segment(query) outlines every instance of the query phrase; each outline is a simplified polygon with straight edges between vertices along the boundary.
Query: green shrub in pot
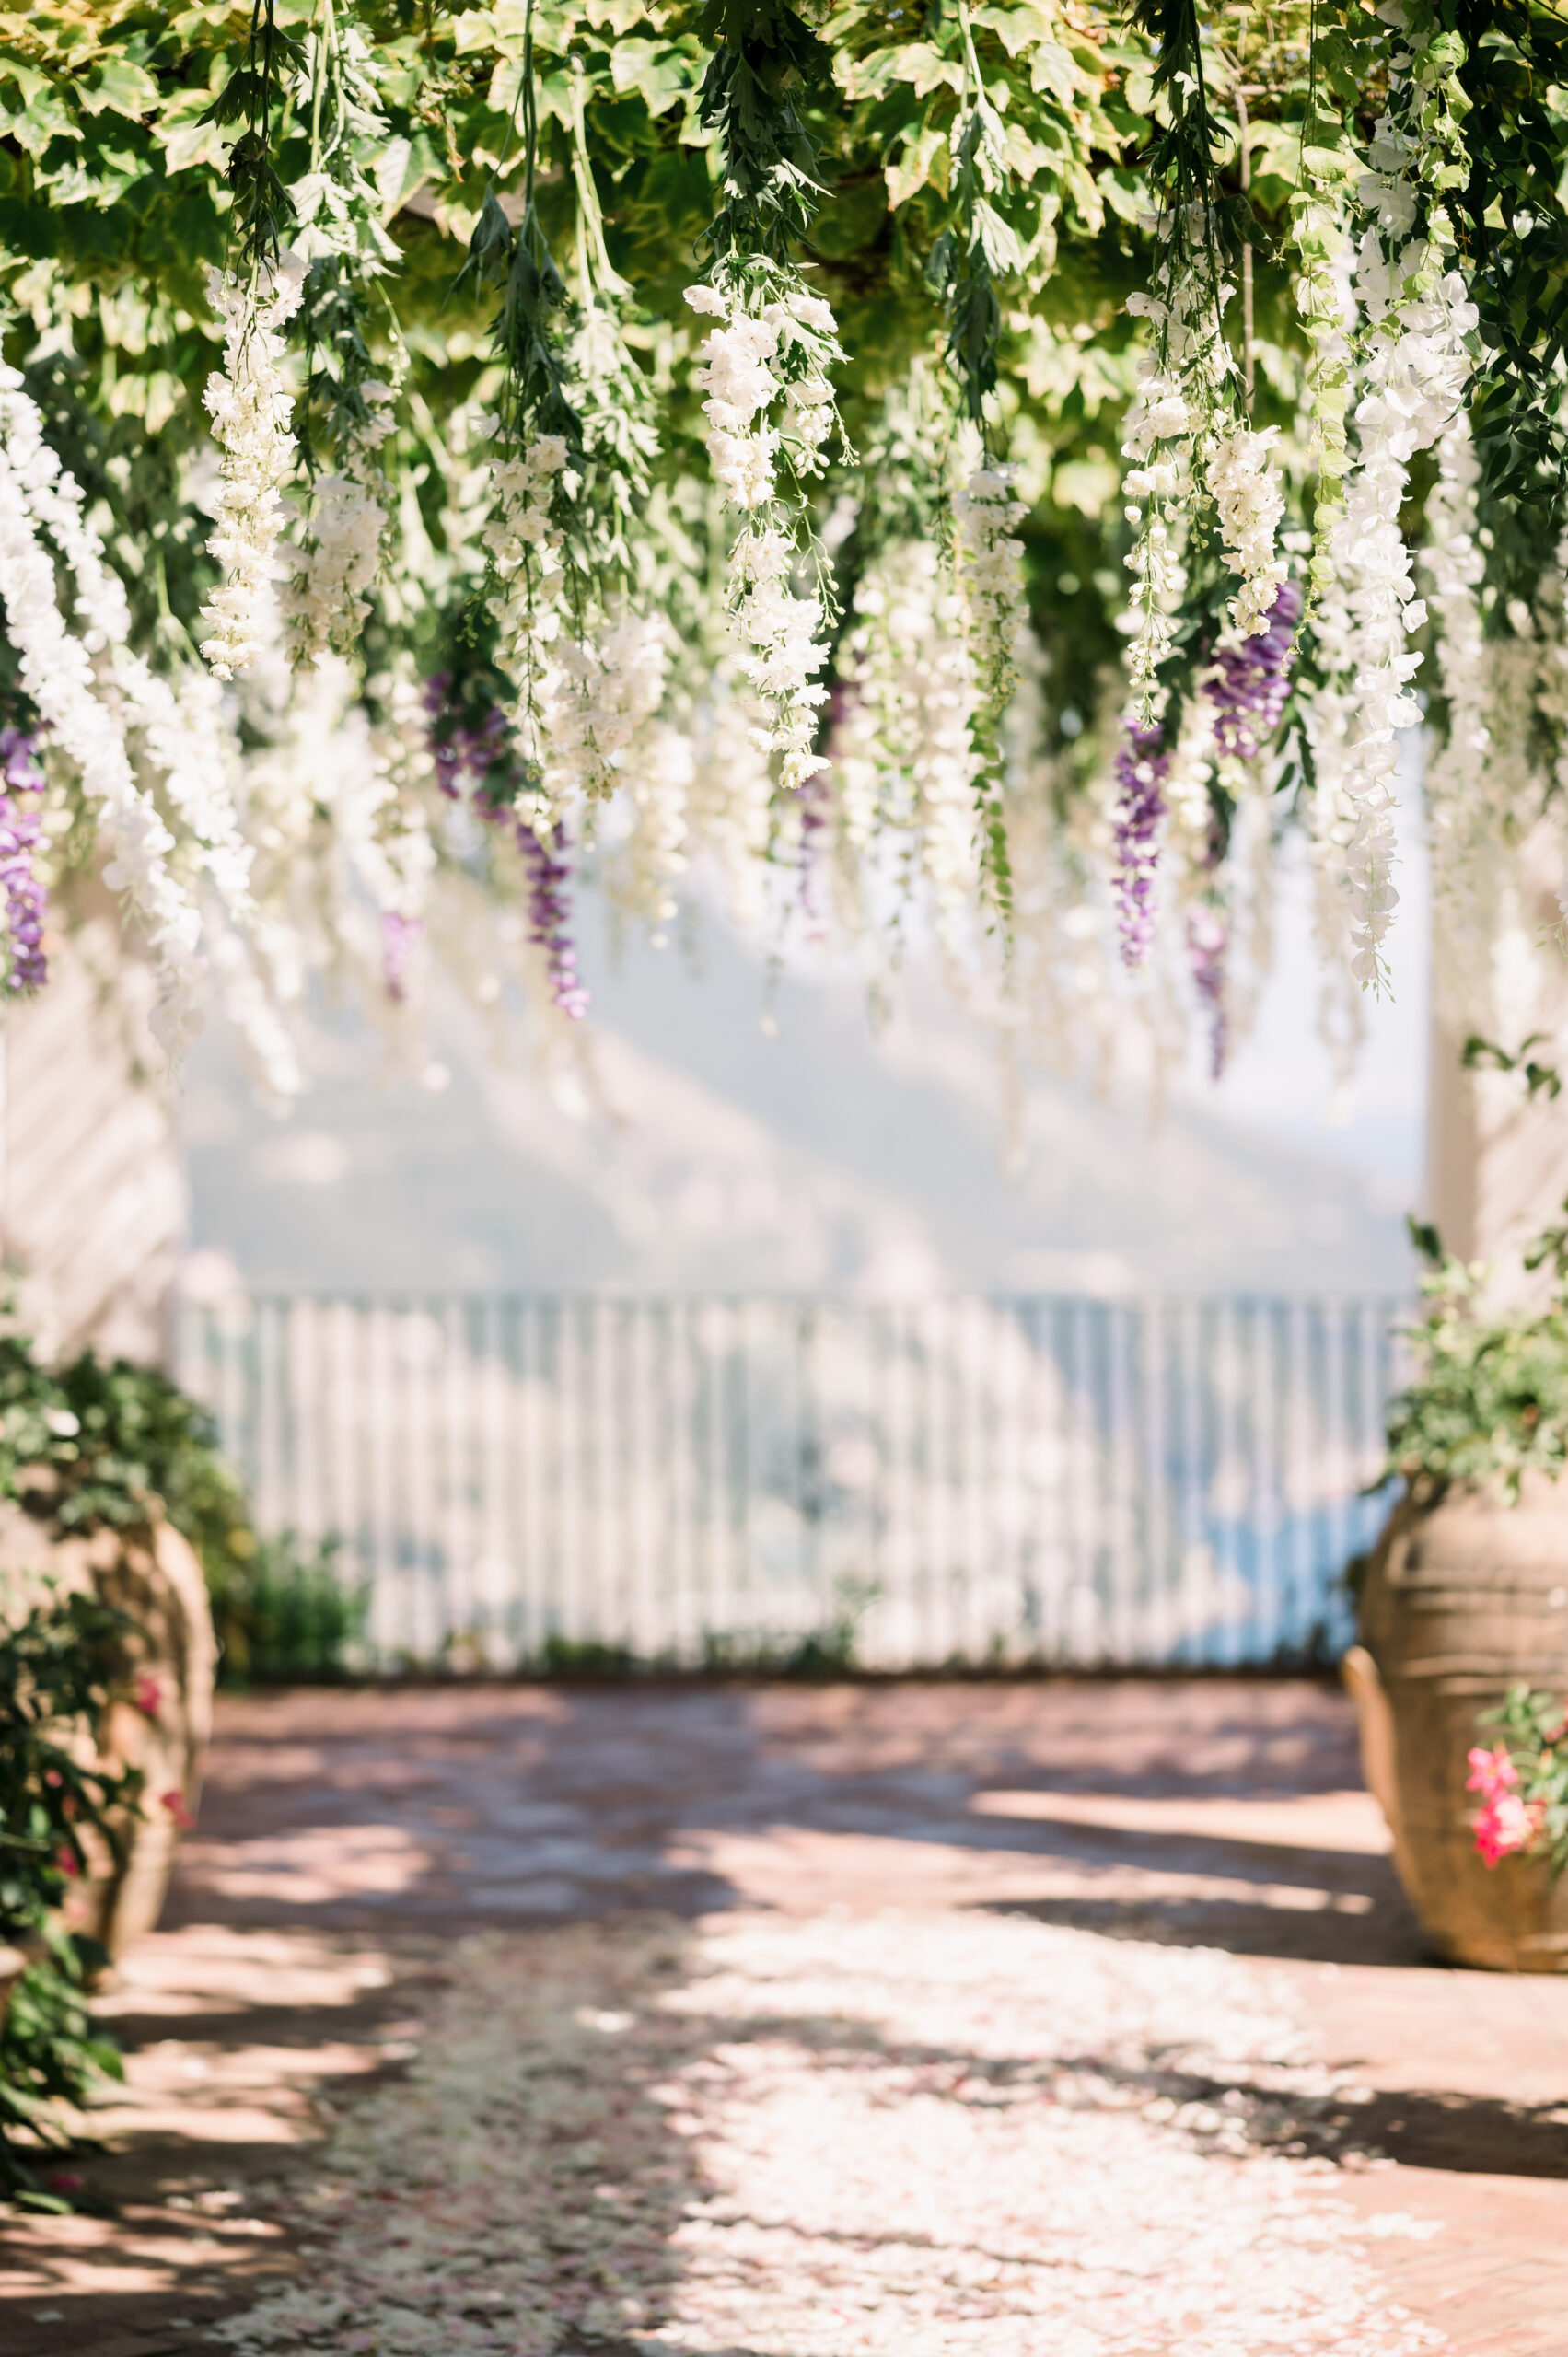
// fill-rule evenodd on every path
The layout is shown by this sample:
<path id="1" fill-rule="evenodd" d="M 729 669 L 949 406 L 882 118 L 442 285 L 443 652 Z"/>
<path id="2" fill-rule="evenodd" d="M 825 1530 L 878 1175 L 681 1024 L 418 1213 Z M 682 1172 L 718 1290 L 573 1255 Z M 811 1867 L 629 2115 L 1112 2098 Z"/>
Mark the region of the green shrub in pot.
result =
<path id="1" fill-rule="evenodd" d="M 1399 1872 L 1434 1943 L 1454 1960 L 1513 1969 L 1568 1970 L 1568 1885 L 1559 1889 L 1548 1857 L 1535 1854 L 1501 1877 L 1486 1870 L 1516 1849 L 1535 1852 L 1545 1813 L 1520 1807 L 1510 1760 L 1478 1745 L 1478 1729 L 1504 1713 L 1527 1711 L 1532 1727 L 1563 1719 L 1563 1703 L 1535 1693 L 1549 1679 L 1568 1693 L 1568 1486 L 1559 1480 L 1568 1458 L 1568 1228 L 1552 1228 L 1526 1257 L 1527 1268 L 1549 1271 L 1542 1299 L 1493 1309 L 1487 1298 L 1488 1270 L 1446 1257 L 1434 1230 L 1412 1224 L 1412 1237 L 1426 1260 L 1424 1318 L 1408 1332 L 1410 1378 L 1389 1410 L 1388 1472 L 1405 1485 L 1357 1586 L 1362 1643 L 1346 1656 L 1346 1677 L 1359 1706 L 1366 1774 L 1388 1817 Z"/>

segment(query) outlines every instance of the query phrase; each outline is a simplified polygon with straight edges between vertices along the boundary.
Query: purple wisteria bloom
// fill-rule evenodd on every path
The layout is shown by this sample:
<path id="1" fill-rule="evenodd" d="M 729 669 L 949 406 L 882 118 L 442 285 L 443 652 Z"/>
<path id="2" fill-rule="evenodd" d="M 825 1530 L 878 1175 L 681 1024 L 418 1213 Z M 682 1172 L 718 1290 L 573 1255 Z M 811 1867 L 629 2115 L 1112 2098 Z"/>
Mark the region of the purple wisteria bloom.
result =
<path id="1" fill-rule="evenodd" d="M 1126 742 L 1116 757 L 1115 771 L 1121 790 L 1113 815 L 1116 852 L 1113 883 L 1122 963 L 1131 970 L 1145 963 L 1154 937 L 1153 888 L 1157 864 L 1155 836 L 1165 809 L 1164 789 L 1171 756 L 1162 749 L 1163 731 L 1129 725 Z"/>
<path id="2" fill-rule="evenodd" d="M 448 674 L 436 674 L 424 681 L 424 702 L 430 720 L 430 748 L 439 789 L 448 799 L 460 800 L 465 783 L 472 785 L 482 782 L 504 750 L 506 728 L 505 714 L 496 707 L 491 707 L 478 728 L 467 728 L 449 713 L 447 701 L 451 683 Z"/>
<path id="3" fill-rule="evenodd" d="M 1278 586 L 1265 631 L 1216 651 L 1214 673 L 1206 683 L 1206 691 L 1216 710 L 1215 735 L 1221 753 L 1246 760 L 1255 759 L 1277 728 L 1288 692 L 1295 629 L 1301 612 L 1301 594 L 1295 584 L 1288 580 Z"/>
<path id="4" fill-rule="evenodd" d="M 0 885 L 5 891 L 7 962 L 6 987 L 16 993 L 41 989 L 48 980 L 47 959 L 41 945 L 47 897 L 34 869 L 35 853 L 41 835 L 40 802 L 46 782 L 37 761 L 38 737 L 9 725 L 0 730 L 0 778 L 6 790 L 0 794 Z"/>
<path id="5" fill-rule="evenodd" d="M 529 876 L 530 941 L 544 950 L 552 1000 L 571 1019 L 579 1020 L 587 1014 L 591 999 L 576 970 L 576 955 L 569 932 L 570 902 L 566 890 L 571 872 L 563 855 L 568 846 L 564 827 L 539 830 L 517 819 L 517 839 Z"/>
<path id="6" fill-rule="evenodd" d="M 430 744 L 440 790 L 450 799 L 460 800 L 467 786 L 474 813 L 488 823 L 511 827 L 528 874 L 530 940 L 543 950 L 552 1002 L 575 1021 L 588 1011 L 591 995 L 578 974 L 570 924 L 568 844 L 563 828 L 532 824 L 510 799 L 484 790 L 493 771 L 506 753 L 507 726 L 504 713 L 493 705 L 476 729 L 457 722 L 448 710 L 449 675 L 436 675 L 424 682 L 424 700 L 430 720 Z"/>

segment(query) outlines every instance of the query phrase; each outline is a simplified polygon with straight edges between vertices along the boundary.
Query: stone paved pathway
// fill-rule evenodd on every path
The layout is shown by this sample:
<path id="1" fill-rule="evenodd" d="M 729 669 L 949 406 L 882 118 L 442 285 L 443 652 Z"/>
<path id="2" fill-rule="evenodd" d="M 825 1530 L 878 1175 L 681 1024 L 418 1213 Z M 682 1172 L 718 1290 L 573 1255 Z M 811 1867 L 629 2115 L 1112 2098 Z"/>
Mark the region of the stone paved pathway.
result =
<path id="1" fill-rule="evenodd" d="M 134 1953 L 103 2008 L 130 2052 L 130 2089 L 99 2123 L 109 2150 L 86 2164 L 83 2214 L 12 2227 L 0 2283 L 5 2357 L 146 2357 L 203 2343 L 207 2322 L 247 2305 L 296 2265 L 295 2200 L 332 2110 L 396 2082 L 440 1991 L 451 1936 L 655 1914 L 724 1925 L 771 1910 L 806 1922 L 831 1908 L 958 1925 L 1003 1916 L 1105 1938 L 1226 1950 L 1260 1980 L 1283 1978 L 1327 2065 L 1342 2074 L 1352 2130 L 1322 2130 L 1337 2194 L 1373 2214 L 1395 2210 L 1434 2232 L 1376 2244 L 1385 2293 L 1446 2337 L 1451 2357 L 1568 2357 L 1568 1981 L 1502 1980 L 1434 1967 L 1393 1883 L 1376 1810 L 1359 1788 L 1350 1714 L 1336 1693 L 1302 1680 L 1096 1683 L 651 1689 L 449 1688 L 359 1694 L 290 1693 L 225 1703 L 207 1795 L 162 1930 Z"/>

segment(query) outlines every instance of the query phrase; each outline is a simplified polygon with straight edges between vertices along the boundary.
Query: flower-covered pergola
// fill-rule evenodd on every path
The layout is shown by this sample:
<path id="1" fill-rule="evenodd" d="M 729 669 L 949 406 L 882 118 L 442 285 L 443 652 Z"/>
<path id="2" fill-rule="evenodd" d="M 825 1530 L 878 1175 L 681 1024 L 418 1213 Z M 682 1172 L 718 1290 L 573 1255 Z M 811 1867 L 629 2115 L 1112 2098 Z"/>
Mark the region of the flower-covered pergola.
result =
<path id="1" fill-rule="evenodd" d="M 851 935 L 880 995 L 914 929 L 996 1019 L 1073 1055 L 1136 1010 L 1166 1039 L 1197 1017 L 1220 1068 L 1265 966 L 1270 879 L 1292 828 L 1308 844 L 1337 1040 L 1353 1042 L 1359 993 L 1386 983 L 1399 737 L 1424 721 L 1444 991 L 1456 1021 L 1494 1038 L 1508 942 L 1559 958 L 1521 916 L 1520 860 L 1557 864 L 1568 711 L 1562 540 L 1568 518 L 1568 32 L 1529 0 L 1097 7 L 1087 0 L 823 1 L 251 1 L 53 0 L 0 16 L 0 601 L 6 981 L 17 995 L 47 988 L 46 929 L 73 873 L 102 865 L 157 961 L 161 1034 L 176 1056 L 209 999 L 226 1004 L 273 1092 L 297 1086 L 288 1017 L 314 970 L 346 969 L 393 1009 L 439 964 L 486 1003 L 515 968 L 563 1034 L 587 1006 L 572 936 L 582 865 L 661 942 L 704 867 L 773 956 Z"/>

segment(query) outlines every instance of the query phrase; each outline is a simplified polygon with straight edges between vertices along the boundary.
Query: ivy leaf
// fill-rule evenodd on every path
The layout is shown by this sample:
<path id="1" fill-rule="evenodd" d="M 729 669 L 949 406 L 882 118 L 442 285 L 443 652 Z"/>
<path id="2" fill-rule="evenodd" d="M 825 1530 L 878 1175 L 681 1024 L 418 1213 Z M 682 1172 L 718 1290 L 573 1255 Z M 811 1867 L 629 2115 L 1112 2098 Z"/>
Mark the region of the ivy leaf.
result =
<path id="1" fill-rule="evenodd" d="M 973 215 L 974 232 L 990 269 L 1000 275 L 1016 273 L 1023 267 L 1024 251 L 1015 231 L 984 198 L 978 198 L 975 203 Z"/>
<path id="2" fill-rule="evenodd" d="M 931 179 L 934 159 L 947 147 L 947 129 L 927 124 L 907 143 L 900 158 L 885 165 L 884 175 L 889 204 L 895 208 L 903 204 Z"/>
<path id="3" fill-rule="evenodd" d="M 156 110 L 159 99 L 158 86 L 142 67 L 120 56 L 105 59 L 78 87 L 77 99 L 83 111 L 93 116 L 107 109 L 138 122 Z"/>

